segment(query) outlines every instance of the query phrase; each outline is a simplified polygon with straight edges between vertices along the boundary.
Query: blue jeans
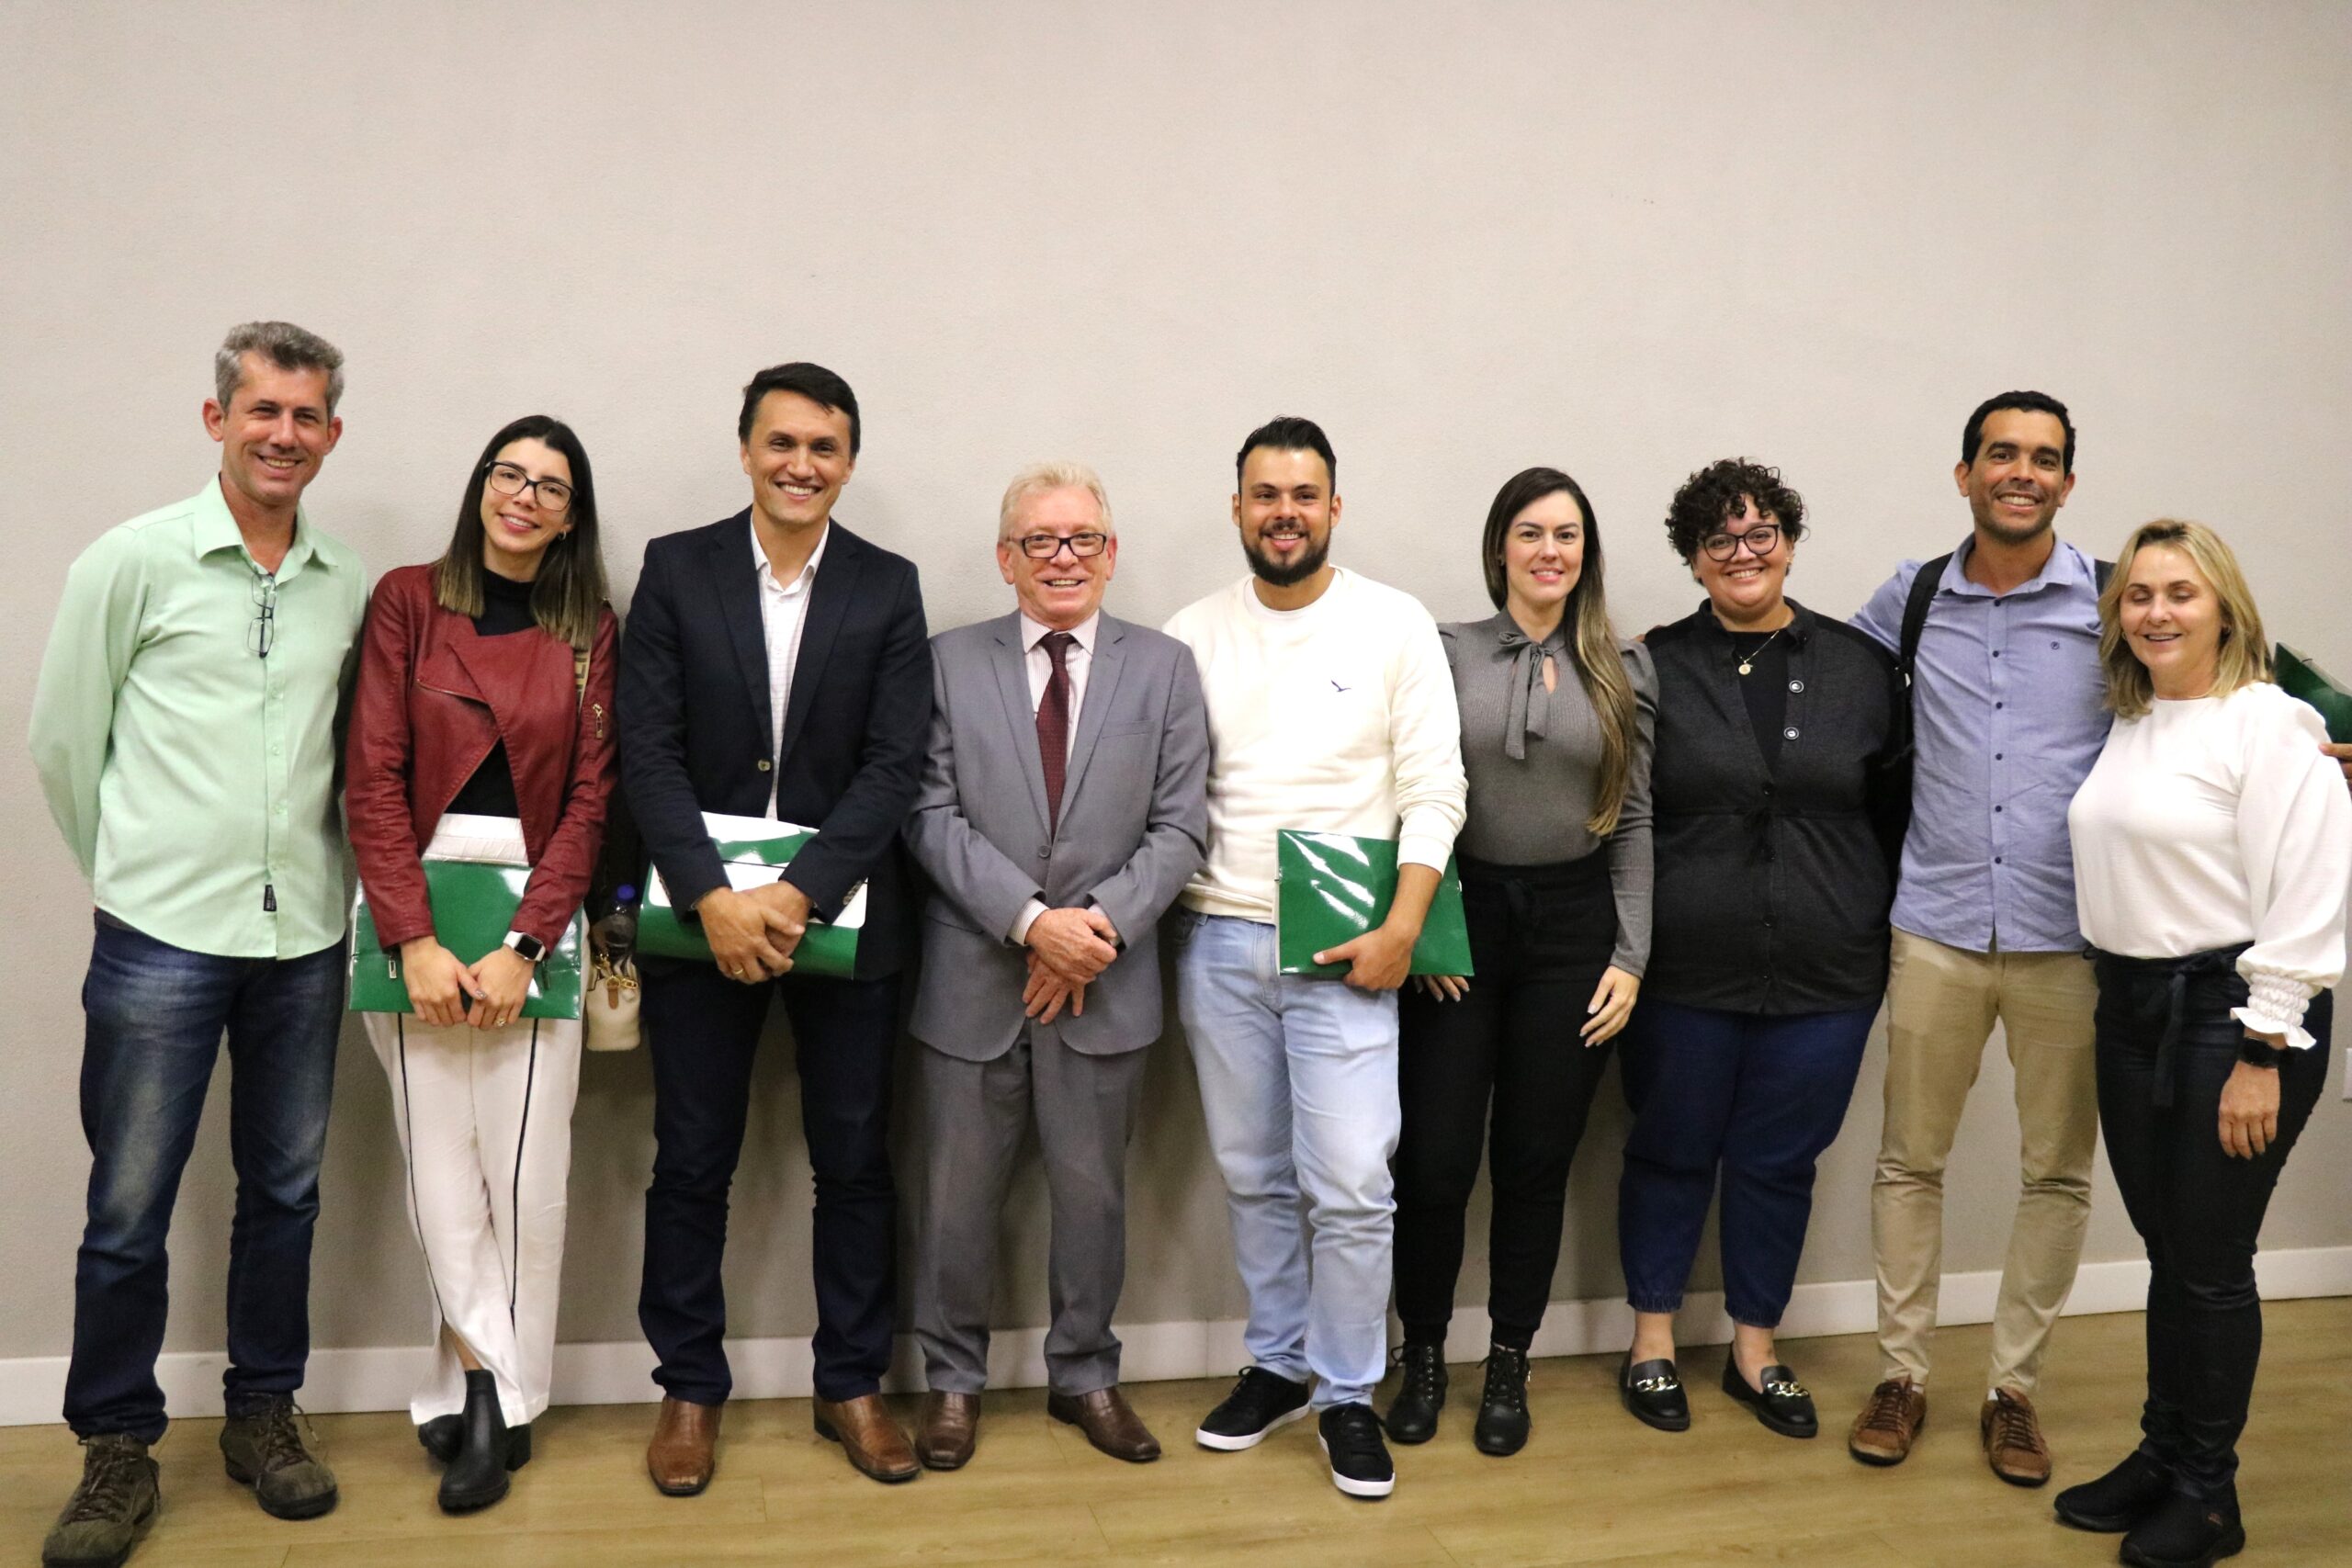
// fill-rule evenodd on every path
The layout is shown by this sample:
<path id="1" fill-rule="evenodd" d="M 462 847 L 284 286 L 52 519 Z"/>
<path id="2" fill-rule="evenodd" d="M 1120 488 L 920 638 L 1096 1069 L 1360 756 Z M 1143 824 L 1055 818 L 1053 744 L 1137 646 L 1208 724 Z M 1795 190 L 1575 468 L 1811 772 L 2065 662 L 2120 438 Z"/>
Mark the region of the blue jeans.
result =
<path id="1" fill-rule="evenodd" d="M 1621 1262 L 1632 1307 L 1641 1312 L 1678 1310 L 1720 1171 L 1723 1199 L 1719 1233 L 1726 1310 L 1736 1324 L 1777 1328 L 1791 1294 L 1807 1229 L 1817 1159 L 1838 1135 L 1854 1088 L 1878 1003 L 1835 1011 L 1767 1017 L 1642 998 L 1624 1032 L 1621 1058 L 1623 1088 L 1635 1118 L 1627 1140 L 1619 1198 Z"/>
<path id="2" fill-rule="evenodd" d="M 82 998 L 87 1022 L 79 1096 L 84 1129 L 92 1155 L 85 1231 L 77 1258 L 74 1332 L 62 1414 L 77 1436 L 124 1432 L 153 1443 L 166 1428 L 164 1395 L 153 1374 L 168 1316 L 168 1225 L 224 1032 L 232 1062 L 231 1146 L 238 1181 L 228 1273 L 226 1407 L 235 1415 L 300 1387 L 309 1348 L 308 1298 L 311 1250 L 345 991 L 343 945 L 288 960 L 221 957 L 178 949 L 100 915 Z"/>
<path id="3" fill-rule="evenodd" d="M 1316 1379 L 1315 1409 L 1367 1402 L 1385 1370 L 1395 1204 L 1390 1166 L 1400 1131 L 1396 995 L 1361 991 L 1336 981 L 1278 975 L 1273 925 L 1179 909 L 1170 916 L 1177 945 L 1178 1010 L 1195 1064 L 1210 1144 L 1227 1185 L 1238 1267 L 1250 1301 L 1245 1344 L 1255 1366 L 1296 1382 Z"/>

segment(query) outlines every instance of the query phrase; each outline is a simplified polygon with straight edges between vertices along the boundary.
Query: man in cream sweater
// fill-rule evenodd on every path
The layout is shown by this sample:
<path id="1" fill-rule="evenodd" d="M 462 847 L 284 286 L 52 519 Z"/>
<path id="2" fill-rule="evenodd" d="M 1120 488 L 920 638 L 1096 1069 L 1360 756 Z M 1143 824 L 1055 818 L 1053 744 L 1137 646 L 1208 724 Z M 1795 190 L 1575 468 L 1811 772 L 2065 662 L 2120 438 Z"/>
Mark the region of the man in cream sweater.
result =
<path id="1" fill-rule="evenodd" d="M 1250 434 L 1238 457 L 1233 515 L 1251 575 L 1180 612 L 1164 629 L 1193 649 L 1205 692 L 1212 739 L 1208 857 L 1174 914 L 1180 1016 L 1195 1061 L 1208 1133 L 1228 1190 L 1238 1266 L 1250 1299 L 1246 1344 L 1253 1363 L 1195 1433 L 1204 1448 L 1243 1450 L 1313 1408 L 1336 1485 L 1348 1495 L 1378 1499 L 1394 1490 L 1394 1472 L 1369 1400 L 1384 1369 L 1394 1208 L 1389 1164 L 1398 1135 L 1396 991 L 1464 812 L 1465 785 L 1453 689 L 1433 619 L 1412 597 L 1329 564 L 1329 537 L 1341 514 L 1331 445 L 1312 421 L 1280 417 Z M 1398 892 L 1383 925 L 1317 958 L 1351 965 L 1343 983 L 1276 974 L 1275 833 L 1288 827 L 1398 840 Z"/>

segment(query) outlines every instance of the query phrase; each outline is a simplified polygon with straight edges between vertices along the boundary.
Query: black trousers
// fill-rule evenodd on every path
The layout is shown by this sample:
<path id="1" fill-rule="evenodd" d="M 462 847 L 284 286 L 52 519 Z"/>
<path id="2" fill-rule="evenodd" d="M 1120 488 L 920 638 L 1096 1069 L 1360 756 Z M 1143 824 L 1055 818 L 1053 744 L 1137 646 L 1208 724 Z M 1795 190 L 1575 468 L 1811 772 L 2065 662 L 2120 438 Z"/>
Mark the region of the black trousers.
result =
<path id="1" fill-rule="evenodd" d="M 711 964 L 655 963 L 645 974 L 642 1010 L 654 1078 L 656 1156 L 646 1203 L 645 1251 L 639 1311 L 641 1326 L 660 1362 L 654 1380 L 670 1394 L 699 1404 L 722 1404 L 732 1390 L 723 1343 L 727 1313 L 721 1275 L 731 1181 L 743 1143 L 754 1055 L 772 997 L 781 998 L 794 1035 L 804 1133 L 814 1180 L 811 1263 L 818 1313 L 813 1383 L 819 1397 L 839 1401 L 876 1393 L 891 1359 L 895 1303 L 895 1193 L 887 1142 L 898 1019 L 898 977 L 859 981 L 793 975 L 755 987 L 727 980 Z"/>
<path id="2" fill-rule="evenodd" d="M 2177 1489 L 2205 1501 L 2233 1496 L 2236 1442 L 2245 1424 L 2261 1348 L 2262 1321 L 2254 1268 L 2258 1232 L 2282 1167 L 2323 1091 L 2329 1063 L 2333 993 L 2314 997 L 2304 1018 L 2315 1045 L 2288 1052 L 2279 1077 L 2278 1137 L 2251 1161 L 2225 1154 L 2217 1131 L 2221 1091 L 2235 1066 L 2245 1028 L 2229 1014 L 2248 997 L 2230 950 L 2170 961 L 2098 958 L 2097 1069 L 2103 1136 L 2127 1213 L 2148 1249 L 2151 1275 L 2145 1319 L 2148 1384 L 2143 1416 L 2143 1452 L 2172 1472 Z"/>
<path id="3" fill-rule="evenodd" d="M 1408 1342 L 1443 1342 L 1465 1241 L 1465 1210 L 1490 1132 L 1489 1314 L 1494 1342 L 1523 1349 L 1530 1345 L 1548 1303 L 1561 1241 L 1567 1177 L 1610 1049 L 1584 1045 L 1577 1032 L 1615 944 L 1616 919 L 1604 849 L 1576 862 L 1510 867 L 1459 858 L 1475 975 L 1465 998 L 1439 1002 L 1409 986 L 1400 998 L 1399 1075 L 1403 1126 L 1395 1159 L 1395 1298 Z"/>

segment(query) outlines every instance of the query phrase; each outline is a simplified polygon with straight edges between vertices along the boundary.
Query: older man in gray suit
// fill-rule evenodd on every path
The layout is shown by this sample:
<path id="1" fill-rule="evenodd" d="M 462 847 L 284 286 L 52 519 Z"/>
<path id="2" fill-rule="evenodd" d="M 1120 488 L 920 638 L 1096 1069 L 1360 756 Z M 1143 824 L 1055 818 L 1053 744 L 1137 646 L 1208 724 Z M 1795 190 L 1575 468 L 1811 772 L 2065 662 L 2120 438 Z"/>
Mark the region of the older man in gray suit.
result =
<path id="1" fill-rule="evenodd" d="M 973 1453 L 986 1371 L 997 1228 L 1015 1156 L 1034 1110 L 1051 1201 L 1048 1411 L 1111 1456 L 1140 1463 L 1161 1450 L 1117 1390 L 1120 1345 L 1110 1325 L 1125 1271 L 1125 1166 L 1148 1054 L 1163 1023 L 1156 923 L 1204 859 L 1209 741 L 1203 694 L 1189 649 L 1166 636 L 1100 613 L 1118 547 L 1102 481 L 1080 464 L 1026 468 L 1009 485 L 1001 505 L 997 563 L 1019 601 L 1015 613 L 934 637 L 934 711 L 926 771 L 905 839 L 933 884 L 911 1031 L 921 1042 L 922 1126 L 928 1169 L 915 1282 L 916 1328 L 926 1356 L 929 1387 L 917 1435 L 917 1456 L 930 1469 L 958 1469 Z"/>

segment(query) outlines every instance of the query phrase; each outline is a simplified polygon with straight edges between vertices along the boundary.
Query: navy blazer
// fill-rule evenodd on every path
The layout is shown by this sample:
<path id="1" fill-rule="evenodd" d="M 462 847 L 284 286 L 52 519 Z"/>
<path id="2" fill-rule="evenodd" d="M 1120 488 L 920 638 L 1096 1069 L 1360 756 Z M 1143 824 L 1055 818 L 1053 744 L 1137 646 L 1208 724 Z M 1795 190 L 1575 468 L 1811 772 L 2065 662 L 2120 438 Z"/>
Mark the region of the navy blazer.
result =
<path id="1" fill-rule="evenodd" d="M 701 812 L 764 816 L 773 779 L 777 817 L 820 829 L 795 859 L 789 877 L 821 918 L 834 916 L 858 881 L 867 883 L 868 904 L 855 972 L 861 980 L 894 974 L 904 963 L 909 895 L 897 841 L 919 785 L 933 706 L 931 656 L 916 566 L 833 523 L 812 585 L 778 754 L 774 754 L 766 653 L 748 510 L 716 524 L 659 537 L 649 543 L 624 636 L 615 705 L 623 787 L 639 829 L 675 902 L 683 907 L 726 882 L 722 863 L 701 821 Z"/>

